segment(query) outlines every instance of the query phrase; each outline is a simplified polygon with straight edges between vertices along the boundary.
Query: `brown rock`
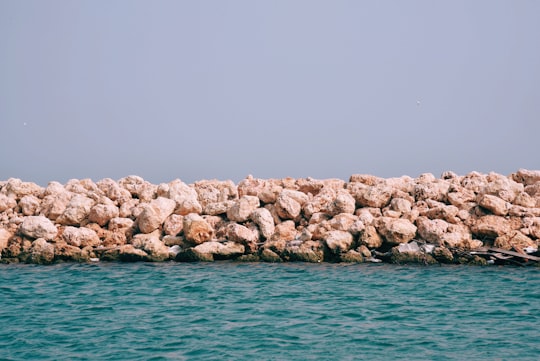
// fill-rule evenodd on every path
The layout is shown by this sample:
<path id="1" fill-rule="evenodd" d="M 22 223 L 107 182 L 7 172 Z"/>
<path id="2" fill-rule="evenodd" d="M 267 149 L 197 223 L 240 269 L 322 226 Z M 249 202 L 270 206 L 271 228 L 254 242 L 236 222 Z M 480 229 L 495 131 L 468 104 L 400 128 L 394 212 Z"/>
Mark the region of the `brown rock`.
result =
<path id="1" fill-rule="evenodd" d="M 183 222 L 183 228 L 185 239 L 193 244 L 197 245 L 210 240 L 213 236 L 214 230 L 206 221 L 206 220 L 196 213 L 192 213 L 185 216 Z"/>
<path id="2" fill-rule="evenodd" d="M 398 212 L 403 213 L 410 212 L 412 208 L 412 204 L 409 200 L 401 198 L 393 198 L 390 203 L 390 208 L 395 211 Z"/>
<path id="3" fill-rule="evenodd" d="M 15 198 L 16 200 L 20 200 L 23 196 L 32 195 L 38 197 L 43 193 L 44 189 L 38 185 L 34 183 L 30 182 L 24 182 L 19 179 L 14 178 L 10 178 L 4 186 L 4 191 L 6 192 L 7 196 Z"/>
<path id="4" fill-rule="evenodd" d="M 125 177 L 119 180 L 118 183 L 119 186 L 127 190 L 132 196 L 132 197 L 140 199 L 141 202 L 149 202 L 156 197 L 157 186 L 150 183 L 146 181 L 141 177 L 132 175 L 132 176 Z"/>
<path id="5" fill-rule="evenodd" d="M 5 229 L 1 228 L 0 229 L 0 257 L 1 259 L 1 255 L 4 249 L 8 247 L 8 243 L 10 239 L 14 236 L 13 233 L 12 233 Z"/>
<path id="6" fill-rule="evenodd" d="M 364 231 L 360 233 L 359 241 L 358 241 L 360 245 L 364 245 L 370 249 L 376 249 L 381 247 L 383 243 L 383 240 L 377 231 L 375 227 L 371 225 L 367 225 Z"/>
<path id="7" fill-rule="evenodd" d="M 370 186 L 357 182 L 347 184 L 347 189 L 354 198 L 357 204 L 363 207 L 367 207 L 382 208 L 389 204 L 393 190 L 392 188 L 384 183 L 380 183 L 373 186 Z"/>
<path id="8" fill-rule="evenodd" d="M 161 233 L 157 230 L 149 234 L 138 234 L 133 237 L 132 244 L 135 248 L 144 250 L 148 255 L 148 261 L 159 262 L 169 259 L 169 249 L 159 238 L 160 234 Z"/>
<path id="9" fill-rule="evenodd" d="M 503 216 L 507 214 L 510 207 L 510 204 L 498 197 L 493 195 L 485 194 L 481 196 L 478 202 L 480 206 L 486 209 L 492 213 L 496 215 Z"/>
<path id="10" fill-rule="evenodd" d="M 519 252 L 523 252 L 523 249 L 530 246 L 536 248 L 537 246 L 536 242 L 531 239 L 518 231 L 511 231 L 510 233 L 502 235 L 496 238 L 494 242 L 494 246 L 500 248 L 507 250 L 513 249 Z"/>
<path id="11" fill-rule="evenodd" d="M 507 202 L 513 202 L 518 194 L 524 191 L 524 187 L 523 184 L 514 181 L 502 175 L 494 173 L 490 173 L 487 177 L 488 182 L 482 190 L 478 193 L 483 194 L 493 195 L 498 197 Z"/>
<path id="12" fill-rule="evenodd" d="M 227 213 L 230 208 L 235 205 L 235 201 L 231 200 L 227 201 L 211 203 L 206 204 L 203 209 L 203 214 L 208 215 L 219 215 Z"/>
<path id="13" fill-rule="evenodd" d="M 299 244 L 293 243 L 295 244 L 288 243 L 284 251 L 284 257 L 286 260 L 293 261 L 305 262 L 316 263 L 322 262 L 324 257 L 324 253 L 323 248 L 321 242 L 315 241 L 308 241 L 304 242 L 300 242 Z"/>
<path id="14" fill-rule="evenodd" d="M 120 205 L 132 199 L 131 193 L 113 180 L 109 178 L 105 178 L 97 182 L 96 183 L 97 188 L 101 190 L 106 197 L 111 200 L 117 205 Z"/>
<path id="15" fill-rule="evenodd" d="M 303 211 L 306 217 L 310 218 L 313 214 L 321 212 L 330 213 L 330 209 L 332 204 L 336 197 L 336 191 L 332 188 L 328 187 L 324 187 L 311 199 L 306 202 L 303 207 Z"/>
<path id="16" fill-rule="evenodd" d="M 45 217 L 41 216 L 26 216 L 23 221 L 19 227 L 19 233 L 30 238 L 43 238 L 46 240 L 51 240 L 58 234 L 58 230 L 55 226 L 50 220 Z"/>
<path id="17" fill-rule="evenodd" d="M 56 242 L 54 246 L 54 256 L 55 260 L 70 261 L 80 262 L 87 261 L 89 258 L 84 257 L 80 248 L 76 246 L 69 245 L 64 242 Z"/>
<path id="18" fill-rule="evenodd" d="M 261 252 L 260 256 L 262 261 L 267 262 L 273 263 L 277 262 L 281 262 L 283 261 L 279 255 L 270 249 L 268 248 L 264 248 Z"/>
<path id="19" fill-rule="evenodd" d="M 259 241 L 259 237 L 258 232 L 245 226 L 234 223 L 229 223 L 226 228 L 226 235 L 227 239 L 233 242 L 241 244 L 245 246 L 248 253 L 254 253 L 257 249 L 257 242 Z"/>
<path id="20" fill-rule="evenodd" d="M 511 229 L 510 223 L 504 217 L 493 215 L 487 215 L 474 220 L 470 228 L 473 234 L 479 238 L 486 237 L 492 237 L 494 238 L 508 233 Z"/>

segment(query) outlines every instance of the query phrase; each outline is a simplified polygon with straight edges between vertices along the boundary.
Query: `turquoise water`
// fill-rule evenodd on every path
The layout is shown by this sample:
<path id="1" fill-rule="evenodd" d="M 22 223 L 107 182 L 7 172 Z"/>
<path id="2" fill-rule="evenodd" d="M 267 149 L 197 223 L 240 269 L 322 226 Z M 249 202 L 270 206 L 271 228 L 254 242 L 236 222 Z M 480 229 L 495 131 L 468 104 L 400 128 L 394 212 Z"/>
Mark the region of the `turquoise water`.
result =
<path id="1" fill-rule="evenodd" d="M 540 268 L 443 266 L 431 267 L 383 265 L 302 264 L 252 264 L 219 262 L 210 264 L 148 263 L 126 264 L 61 264 L 52 266 L 0 265 L 0 359 L 7 360 L 383 360 L 540 360 Z"/>

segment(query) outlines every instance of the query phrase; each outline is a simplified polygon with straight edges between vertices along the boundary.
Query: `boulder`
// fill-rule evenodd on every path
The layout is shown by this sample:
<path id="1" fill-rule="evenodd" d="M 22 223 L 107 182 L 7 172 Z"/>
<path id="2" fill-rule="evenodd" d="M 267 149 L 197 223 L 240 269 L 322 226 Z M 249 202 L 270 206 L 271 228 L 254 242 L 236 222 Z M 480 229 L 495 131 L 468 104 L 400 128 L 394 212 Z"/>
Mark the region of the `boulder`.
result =
<path id="1" fill-rule="evenodd" d="M 245 249 L 244 245 L 234 242 L 223 242 L 209 241 L 192 248 L 197 252 L 204 254 L 212 254 L 215 259 L 227 259 L 237 257 L 245 253 Z"/>
<path id="2" fill-rule="evenodd" d="M 507 250 L 513 249 L 519 252 L 523 252 L 523 248 L 524 249 L 528 247 L 538 248 L 537 243 L 528 237 L 518 231 L 511 231 L 510 233 L 504 234 L 496 238 L 494 242 L 494 246 L 500 248 Z"/>
<path id="3" fill-rule="evenodd" d="M 156 197 L 157 186 L 150 183 L 146 181 L 142 178 L 138 176 L 131 175 L 123 178 L 118 181 L 118 185 L 123 188 L 130 192 L 131 196 L 138 199 L 142 202 L 149 202 Z"/>
<path id="4" fill-rule="evenodd" d="M 352 235 L 348 232 L 342 231 L 331 231 L 327 233 L 324 241 L 329 250 L 335 254 L 345 253 L 352 247 L 353 243 L 353 239 Z"/>
<path id="5" fill-rule="evenodd" d="M 354 263 L 361 263 L 365 262 L 365 259 L 363 255 L 359 252 L 355 250 L 350 250 L 345 253 L 341 254 L 340 257 L 341 262 Z"/>
<path id="6" fill-rule="evenodd" d="M 37 238 L 32 244 L 30 251 L 30 262 L 37 264 L 51 264 L 54 260 L 55 253 L 54 252 L 54 245 L 48 242 L 43 238 Z"/>
<path id="7" fill-rule="evenodd" d="M 70 200 L 66 207 L 64 211 L 56 220 L 57 224 L 76 226 L 80 225 L 88 216 L 92 207 L 93 207 L 95 202 L 90 198 L 84 195 L 79 194 L 75 194 Z"/>
<path id="8" fill-rule="evenodd" d="M 305 242 L 289 242 L 285 248 L 283 254 L 283 256 L 286 260 L 291 261 L 305 262 L 316 263 L 322 262 L 324 258 L 324 253 L 323 248 L 321 242 L 315 241 L 307 241 Z"/>
<path id="9" fill-rule="evenodd" d="M 511 228 L 509 221 L 505 218 L 500 216 L 492 215 L 486 215 L 474 220 L 470 228 L 473 234 L 479 238 L 487 237 L 491 238 L 495 238 L 510 232 Z"/>
<path id="10" fill-rule="evenodd" d="M 167 235 L 175 236 L 179 234 L 183 231 L 183 221 L 184 217 L 180 215 L 174 214 L 170 214 L 165 220 L 163 224 L 163 232 Z"/>
<path id="11" fill-rule="evenodd" d="M 416 200 L 417 201 L 425 200 L 429 199 L 441 202 L 447 202 L 447 194 L 449 190 L 450 186 L 450 182 L 446 181 L 447 180 L 435 179 L 431 180 L 432 174 L 431 177 L 426 177 L 426 180 L 422 180 L 422 176 L 417 179 L 417 183 L 414 187 L 413 193 Z"/>
<path id="12" fill-rule="evenodd" d="M 187 241 L 193 243 L 191 244 L 197 245 L 210 240 L 213 236 L 214 230 L 206 221 L 203 217 L 195 213 L 192 213 L 185 216 L 183 220 L 183 227 L 184 235 Z"/>
<path id="13" fill-rule="evenodd" d="M 485 194 L 480 196 L 478 203 L 480 206 L 494 214 L 500 216 L 505 216 L 507 213 L 511 205 L 504 200 L 496 196 L 488 194 Z"/>
<path id="14" fill-rule="evenodd" d="M 239 224 L 233 223 L 229 223 L 226 228 L 226 237 L 228 240 L 245 246 L 248 253 L 254 253 L 257 249 L 257 243 L 259 239 L 258 233 L 254 230 Z"/>
<path id="15" fill-rule="evenodd" d="M 363 207 L 367 207 L 382 208 L 389 204 L 393 191 L 392 187 L 383 182 L 372 186 L 366 185 L 362 183 L 356 182 L 347 184 L 347 189 L 354 198 L 357 204 Z"/>
<path id="16" fill-rule="evenodd" d="M 364 230 L 360 234 L 358 242 L 361 245 L 365 245 L 369 249 L 376 249 L 381 247 L 383 243 L 383 240 L 377 231 L 375 227 L 371 225 L 367 225 Z"/>
<path id="17" fill-rule="evenodd" d="M 17 206 L 17 201 L 15 197 L 13 196 L 8 196 L 4 194 L 0 193 L 0 212 L 3 212 L 9 209 L 11 209 Z"/>
<path id="18" fill-rule="evenodd" d="M 79 227 L 68 226 L 63 229 L 62 235 L 62 239 L 69 245 L 78 247 L 83 248 L 88 246 L 93 247 L 97 247 L 100 243 L 100 239 L 98 235 L 94 230 L 84 227 Z"/>
<path id="19" fill-rule="evenodd" d="M 275 231 L 275 226 L 274 219 L 270 211 L 264 208 L 257 208 L 251 213 L 250 218 L 259 228 L 262 235 L 265 239 L 269 239 Z"/>
<path id="20" fill-rule="evenodd" d="M 20 200 L 23 196 L 32 195 L 38 197 L 43 193 L 44 189 L 40 186 L 34 183 L 30 182 L 24 182 L 19 179 L 13 178 L 9 178 L 3 188 L 7 196 Z"/>
<path id="21" fill-rule="evenodd" d="M 390 208 L 393 210 L 397 212 L 404 213 L 410 212 L 412 208 L 412 204 L 409 200 L 402 198 L 393 198 L 390 203 Z"/>
<path id="22" fill-rule="evenodd" d="M 27 195 L 23 197 L 22 197 L 19 202 L 18 204 L 21 210 L 22 214 L 26 216 L 30 216 L 37 215 L 38 211 L 40 207 L 40 201 L 36 196 L 32 195 Z M 0 205 L 0 209 L 2 208 Z"/>
<path id="23" fill-rule="evenodd" d="M 418 228 L 418 233 L 420 238 L 430 243 L 440 244 L 442 236 L 448 231 L 449 224 L 445 221 L 441 219 L 430 219 L 424 216 L 419 216 L 416 221 L 416 224 Z"/>
<path id="24" fill-rule="evenodd" d="M 413 239 L 416 235 L 417 227 L 409 221 L 405 219 L 397 219 L 386 217 L 380 217 L 379 222 L 378 231 L 385 239 L 387 243 L 392 244 L 406 243 Z"/>
<path id="25" fill-rule="evenodd" d="M 486 194 L 495 196 L 507 202 L 513 202 L 518 194 L 524 191 L 524 185 L 516 182 L 502 175 L 494 173 L 490 173 L 487 177 L 488 183 L 483 187 L 479 193 L 482 195 Z"/>
<path id="26" fill-rule="evenodd" d="M 96 183 L 97 188 L 102 191 L 105 196 L 109 199 L 113 201 L 116 205 L 120 205 L 133 198 L 131 194 L 127 189 L 121 187 L 118 183 L 108 177 L 97 182 Z"/>
<path id="27" fill-rule="evenodd" d="M 247 221 L 254 210 L 260 206 L 260 202 L 257 197 L 248 195 L 244 195 L 235 201 L 234 205 L 228 209 L 227 213 L 227 217 L 230 221 L 237 222 L 243 222 Z"/>
<path id="28" fill-rule="evenodd" d="M 540 183 L 540 170 L 533 170 L 519 169 L 517 172 L 511 175 L 511 178 L 516 182 L 524 184 L 526 186 L 538 183 Z"/>
<path id="29" fill-rule="evenodd" d="M 330 203 L 329 210 L 329 214 L 333 215 L 342 214 L 342 213 L 347 214 L 354 214 L 356 208 L 355 201 L 352 195 L 345 190 L 339 190 L 334 200 Z"/>
<path id="30" fill-rule="evenodd" d="M 8 247 L 8 243 L 9 241 L 14 235 L 6 229 L 0 228 L 0 259 L 3 250 Z"/>
<path id="31" fill-rule="evenodd" d="M 279 255 L 275 252 L 268 248 L 265 248 L 261 251 L 260 256 L 261 260 L 265 262 L 275 263 L 277 262 L 281 262 L 283 261 Z"/>
<path id="32" fill-rule="evenodd" d="M 176 207 L 176 203 L 174 200 L 162 197 L 158 197 L 157 199 L 152 200 L 148 206 L 146 206 L 142 212 L 137 218 L 138 227 L 142 233 L 150 233 L 157 229 L 164 223 L 165 219 L 171 215 L 174 211 Z"/>
<path id="33" fill-rule="evenodd" d="M 219 215 L 227 213 L 229 209 L 235 205 L 235 201 L 231 200 L 229 201 L 224 201 L 220 202 L 208 203 L 204 206 L 203 211 L 202 213 L 206 215 Z"/>
<path id="34" fill-rule="evenodd" d="M 149 234 L 138 234 L 133 237 L 132 244 L 135 248 L 144 250 L 148 255 L 148 260 L 156 262 L 164 261 L 169 259 L 169 247 L 162 242 L 159 238 L 160 232 L 157 230 Z"/>
<path id="35" fill-rule="evenodd" d="M 52 222 L 47 218 L 43 216 L 26 216 L 23 220 L 19 227 L 19 233 L 23 235 L 33 239 L 42 238 L 46 240 L 51 240 L 55 238 L 58 232 L 58 230 Z"/>
<path id="36" fill-rule="evenodd" d="M 297 237 L 298 233 L 295 227 L 295 223 L 290 220 L 289 221 L 285 221 L 279 224 L 275 228 L 275 230 L 270 239 L 273 241 L 281 240 L 285 241 L 289 241 L 293 240 Z"/>
<path id="37" fill-rule="evenodd" d="M 89 259 L 83 255 L 81 248 L 60 241 L 55 243 L 54 248 L 54 256 L 55 260 L 83 262 Z"/>
<path id="38" fill-rule="evenodd" d="M 133 230 L 134 221 L 132 219 L 128 218 L 117 217 L 112 219 L 111 219 L 108 224 L 108 228 L 110 231 L 123 233 L 130 236 Z"/>
<path id="39" fill-rule="evenodd" d="M 326 213 L 331 213 L 332 204 L 336 197 L 336 190 L 332 188 L 328 187 L 323 187 L 314 197 L 306 202 L 303 207 L 303 212 L 306 217 L 310 218 L 313 214 L 321 212 Z"/>
<path id="40" fill-rule="evenodd" d="M 158 186 L 157 191 L 157 195 L 160 197 L 164 197 L 175 201 L 177 206 L 173 213 L 182 215 L 186 215 L 190 213 L 201 213 L 202 207 L 198 200 L 198 195 L 196 190 L 178 179 L 177 179 L 167 183 L 163 183 Z"/>
<path id="41" fill-rule="evenodd" d="M 219 203 L 228 201 L 233 200 L 238 198 L 238 191 L 234 183 L 230 180 L 225 181 L 213 180 L 202 180 L 194 183 L 194 188 L 198 196 L 198 200 L 201 205 L 204 209 L 208 204 L 215 203 Z"/>
<path id="42" fill-rule="evenodd" d="M 296 219 L 300 215 L 301 209 L 301 204 L 293 198 L 283 192 L 278 196 L 275 206 L 276 211 L 278 215 L 281 219 Z"/>
<path id="43" fill-rule="evenodd" d="M 118 260 L 122 262 L 132 262 L 147 261 L 149 260 L 149 256 L 144 250 L 135 248 L 132 244 L 128 244 L 120 246 L 116 250 L 112 250 L 112 252 L 106 252 L 112 259 L 109 260 Z"/>
<path id="44" fill-rule="evenodd" d="M 99 224 L 101 226 L 105 226 L 112 218 L 119 217 L 119 211 L 118 207 L 113 204 L 98 204 L 92 207 L 88 216 L 89 221 Z"/>

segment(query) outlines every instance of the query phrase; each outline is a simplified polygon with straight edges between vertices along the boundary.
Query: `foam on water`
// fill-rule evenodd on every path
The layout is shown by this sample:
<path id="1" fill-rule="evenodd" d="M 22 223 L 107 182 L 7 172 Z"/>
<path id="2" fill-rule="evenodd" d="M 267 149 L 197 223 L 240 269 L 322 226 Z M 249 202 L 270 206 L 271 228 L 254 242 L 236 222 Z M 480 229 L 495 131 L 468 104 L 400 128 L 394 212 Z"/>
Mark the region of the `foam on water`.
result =
<path id="1" fill-rule="evenodd" d="M 537 360 L 540 353 L 538 326 L 540 322 L 540 270 L 536 268 L 511 268 L 451 266 L 432 267 L 378 265 L 306 264 L 249 264 L 223 262 L 208 264 L 63 264 L 51 266 L 0 265 L 0 358 L 8 360 L 38 359 L 43 360 L 197 360 L 359 360 L 415 359 L 420 360 Z"/>

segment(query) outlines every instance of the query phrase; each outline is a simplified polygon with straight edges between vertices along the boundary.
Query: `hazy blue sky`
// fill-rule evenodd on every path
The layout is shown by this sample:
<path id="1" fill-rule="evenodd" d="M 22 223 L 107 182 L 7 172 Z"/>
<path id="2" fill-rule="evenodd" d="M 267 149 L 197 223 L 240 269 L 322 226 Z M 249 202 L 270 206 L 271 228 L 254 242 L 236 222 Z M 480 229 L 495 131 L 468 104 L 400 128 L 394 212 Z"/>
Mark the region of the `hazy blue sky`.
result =
<path id="1" fill-rule="evenodd" d="M 135 173 L 156 184 L 178 178 L 188 182 L 211 178 L 239 180 L 250 174 L 264 178 L 286 177 L 346 178 L 355 173 L 369 173 L 386 177 L 432 172 L 437 176 L 446 169 L 463 175 L 473 170 L 508 174 L 520 168 L 540 169 L 540 1 L 507 0 L 423 1 L 302 1 L 292 0 L 254 1 L 148 1 L 0 0 L 0 179 L 15 177 L 45 185 L 50 180 L 66 181 L 71 178 L 116 179 Z"/>

